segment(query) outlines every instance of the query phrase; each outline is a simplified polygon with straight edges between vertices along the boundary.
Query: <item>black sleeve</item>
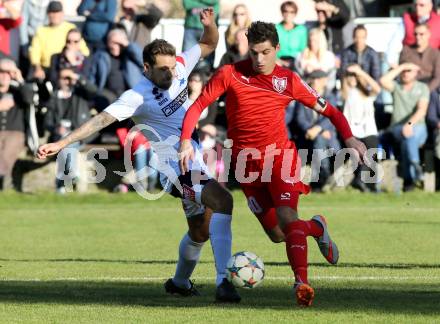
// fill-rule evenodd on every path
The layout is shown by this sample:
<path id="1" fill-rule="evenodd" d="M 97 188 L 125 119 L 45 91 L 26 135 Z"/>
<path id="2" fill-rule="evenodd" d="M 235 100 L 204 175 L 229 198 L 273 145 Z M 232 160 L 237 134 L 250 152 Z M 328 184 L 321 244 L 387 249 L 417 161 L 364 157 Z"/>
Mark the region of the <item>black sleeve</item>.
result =
<path id="1" fill-rule="evenodd" d="M 11 93 L 13 97 L 17 107 L 21 109 L 25 109 L 29 107 L 30 104 L 32 104 L 33 98 L 33 91 L 32 86 L 31 84 L 23 83 L 24 84 L 11 85 L 10 90 Z"/>
<path id="2" fill-rule="evenodd" d="M 53 56 L 52 54 L 50 65 L 48 78 L 49 80 L 55 88 L 57 86 L 58 80 L 59 62 L 60 54 L 54 54 Z"/>
<path id="3" fill-rule="evenodd" d="M 439 122 L 440 121 L 438 112 L 440 111 L 440 107 L 439 92 L 435 91 L 431 91 L 430 98 L 428 110 L 426 118 L 426 121 L 429 127 L 436 129 Z"/>
<path id="4" fill-rule="evenodd" d="M 141 23 L 145 25 L 147 28 L 152 29 L 158 24 L 163 15 L 163 13 L 158 7 L 153 4 L 152 4 L 146 9 L 148 10 L 144 13 L 138 14 L 135 19 L 136 21 Z"/>
<path id="5" fill-rule="evenodd" d="M 54 96 L 53 95 L 47 103 L 47 111 L 44 117 L 44 126 L 50 133 L 54 133 L 55 127 L 60 123 L 59 119 L 60 119 L 57 113 L 56 112 L 56 105 Z"/>
<path id="6" fill-rule="evenodd" d="M 84 99 L 89 100 L 93 99 L 96 94 L 98 90 L 97 86 L 93 83 L 89 81 L 84 77 L 80 75 L 80 79 L 77 82 L 76 90 L 77 90 L 78 95 L 84 98 Z"/>
<path id="7" fill-rule="evenodd" d="M 33 102 L 33 98 L 34 94 L 32 84 L 26 83 L 25 83 L 20 86 L 19 91 L 21 98 L 22 102 L 26 105 L 28 106 L 32 104 Z"/>
<path id="8" fill-rule="evenodd" d="M 330 27 L 337 28 L 341 28 L 345 26 L 348 22 L 350 19 L 350 13 L 349 9 L 343 0 L 333 0 L 332 3 L 335 6 L 339 8 L 339 10 L 338 14 L 334 15 L 331 17 L 327 19 L 327 23 Z"/>

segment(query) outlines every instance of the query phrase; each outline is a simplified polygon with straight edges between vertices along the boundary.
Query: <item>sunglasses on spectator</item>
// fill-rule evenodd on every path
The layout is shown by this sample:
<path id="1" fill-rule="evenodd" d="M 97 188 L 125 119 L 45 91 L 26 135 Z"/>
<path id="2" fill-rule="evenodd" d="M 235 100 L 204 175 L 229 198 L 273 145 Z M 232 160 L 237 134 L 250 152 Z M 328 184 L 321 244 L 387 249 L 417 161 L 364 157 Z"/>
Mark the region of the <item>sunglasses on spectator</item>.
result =
<path id="1" fill-rule="evenodd" d="M 61 76 L 60 78 L 61 80 L 65 80 L 72 81 L 73 79 L 69 76 Z"/>
<path id="2" fill-rule="evenodd" d="M 190 79 L 189 82 L 202 82 L 202 80 L 201 79 L 193 78 L 194 79 Z"/>
<path id="3" fill-rule="evenodd" d="M 292 10 L 283 10 L 282 13 L 296 14 L 296 12 Z"/>
<path id="4" fill-rule="evenodd" d="M 235 17 L 240 16 L 246 16 L 246 13 L 233 13 L 234 18 Z"/>
<path id="5" fill-rule="evenodd" d="M 74 40 L 68 39 L 66 42 L 66 43 L 71 44 L 72 43 L 76 44 L 80 42 L 80 40 Z"/>

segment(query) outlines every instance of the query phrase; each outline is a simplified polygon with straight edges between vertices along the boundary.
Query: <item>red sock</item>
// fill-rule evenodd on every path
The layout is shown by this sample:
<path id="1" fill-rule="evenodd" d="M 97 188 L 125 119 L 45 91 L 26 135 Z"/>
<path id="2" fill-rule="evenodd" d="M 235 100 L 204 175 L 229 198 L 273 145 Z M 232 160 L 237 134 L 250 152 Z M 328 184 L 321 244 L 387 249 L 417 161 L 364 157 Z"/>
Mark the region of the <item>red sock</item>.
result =
<path id="1" fill-rule="evenodd" d="M 306 235 L 308 236 L 317 237 L 321 236 L 323 233 L 323 229 L 316 221 L 310 220 L 308 221 L 303 221 L 307 226 L 307 231 Z"/>
<path id="2" fill-rule="evenodd" d="M 283 230 L 284 234 L 285 234 L 286 250 L 289 262 L 294 273 L 296 282 L 300 282 L 308 284 L 307 271 L 308 264 L 307 263 L 307 239 L 308 227 L 305 221 L 299 220 L 287 224 Z"/>

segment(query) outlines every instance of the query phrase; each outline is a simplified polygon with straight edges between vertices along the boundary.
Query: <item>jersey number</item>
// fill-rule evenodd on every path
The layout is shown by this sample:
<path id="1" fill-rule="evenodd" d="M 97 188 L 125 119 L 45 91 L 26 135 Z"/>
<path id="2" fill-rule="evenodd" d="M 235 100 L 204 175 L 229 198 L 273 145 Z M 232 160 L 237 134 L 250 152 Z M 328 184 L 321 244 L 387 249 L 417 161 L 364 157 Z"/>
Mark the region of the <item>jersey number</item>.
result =
<path id="1" fill-rule="evenodd" d="M 255 197 L 251 196 L 248 199 L 248 205 L 251 211 L 255 214 L 259 214 L 263 212 L 263 210 L 256 200 Z"/>

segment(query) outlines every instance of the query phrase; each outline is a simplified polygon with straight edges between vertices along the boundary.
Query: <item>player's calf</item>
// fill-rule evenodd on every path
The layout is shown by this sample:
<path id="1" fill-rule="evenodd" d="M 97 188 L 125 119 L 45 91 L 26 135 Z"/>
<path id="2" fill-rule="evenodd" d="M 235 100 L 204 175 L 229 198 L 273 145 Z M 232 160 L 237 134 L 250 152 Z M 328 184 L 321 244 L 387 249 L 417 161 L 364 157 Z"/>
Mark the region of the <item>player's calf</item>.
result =
<path id="1" fill-rule="evenodd" d="M 191 217 L 187 219 L 189 230 L 189 235 L 193 241 L 201 243 L 206 242 L 209 238 L 209 226 L 212 214 L 211 210 L 207 208 L 204 214 L 196 215 Z"/>
<path id="2" fill-rule="evenodd" d="M 285 236 L 283 232 L 279 226 L 274 227 L 274 228 L 266 230 L 265 231 L 268 236 L 273 243 L 280 243 L 285 241 Z"/>

